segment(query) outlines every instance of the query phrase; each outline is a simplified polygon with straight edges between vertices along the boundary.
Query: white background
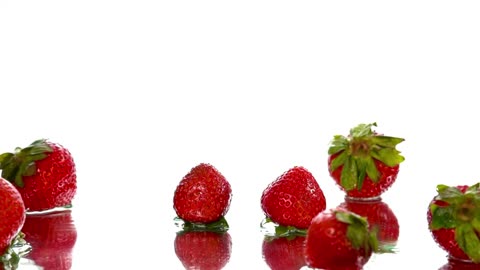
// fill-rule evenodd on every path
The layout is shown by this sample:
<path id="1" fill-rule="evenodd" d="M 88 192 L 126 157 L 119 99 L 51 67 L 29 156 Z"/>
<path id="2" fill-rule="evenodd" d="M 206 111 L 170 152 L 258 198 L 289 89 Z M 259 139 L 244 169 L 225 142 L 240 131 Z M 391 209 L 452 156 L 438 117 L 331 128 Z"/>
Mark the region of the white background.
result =
<path id="1" fill-rule="evenodd" d="M 245 260 L 251 253 L 260 256 L 259 247 L 241 239 L 258 232 L 258 224 L 262 218 L 259 202 L 261 191 L 281 173 L 297 164 L 309 169 L 325 191 L 329 206 L 333 207 L 341 196 L 328 175 L 326 164 L 328 144 L 334 134 L 346 134 L 355 124 L 377 122 L 379 132 L 407 139 L 399 147 L 406 159 L 397 182 L 388 194 L 389 204 L 395 207 L 405 233 L 418 234 L 424 241 L 404 249 L 408 263 L 421 256 L 419 250 L 430 246 L 438 268 L 444 261 L 443 253 L 434 246 L 425 230 L 424 210 L 438 183 L 454 184 L 480 181 L 478 170 L 480 147 L 477 139 L 480 110 L 478 92 L 480 85 L 480 6 L 476 1 L 95 1 L 22 1 L 0 0 L 0 68 L 1 152 L 12 151 L 17 146 L 25 146 L 39 138 L 48 138 L 69 147 L 77 163 L 79 188 L 74 207 L 79 237 L 74 258 L 76 269 L 84 269 L 95 260 L 99 270 L 109 265 L 149 266 L 153 269 L 182 269 L 173 252 L 172 220 L 175 215 L 172 207 L 173 191 L 183 175 L 200 162 L 211 162 L 231 183 L 234 195 L 228 216 L 234 247 L 229 267 L 236 270 L 240 264 L 260 268 L 259 259 Z M 433 264 L 422 259 L 429 270 Z M 407 265 L 405 258 L 395 263 Z"/>

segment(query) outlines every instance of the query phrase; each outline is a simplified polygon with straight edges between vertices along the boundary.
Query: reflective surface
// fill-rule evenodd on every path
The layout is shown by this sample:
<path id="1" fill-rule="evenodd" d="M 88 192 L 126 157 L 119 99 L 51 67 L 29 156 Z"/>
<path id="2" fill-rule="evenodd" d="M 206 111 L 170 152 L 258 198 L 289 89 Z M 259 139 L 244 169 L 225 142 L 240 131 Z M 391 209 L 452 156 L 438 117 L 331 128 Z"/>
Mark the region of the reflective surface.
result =
<path id="1" fill-rule="evenodd" d="M 33 250 L 20 260 L 19 269 L 83 269 L 91 264 L 96 269 L 107 267 L 135 266 L 156 269 L 232 269 L 246 268 L 282 270 L 287 269 L 308 269 L 303 254 L 304 237 L 282 238 L 271 237 L 260 225 L 264 215 L 260 212 L 259 197 L 255 200 L 252 195 L 251 201 L 243 205 L 258 205 L 247 209 L 242 207 L 242 201 L 235 201 L 226 217 L 230 227 L 226 233 L 202 232 L 182 232 L 177 223 L 173 209 L 156 210 L 152 207 L 143 209 L 142 213 L 151 212 L 151 217 L 145 216 L 134 227 L 132 221 L 138 214 L 114 214 L 107 211 L 90 209 L 86 212 L 82 211 L 85 206 L 79 205 L 70 210 L 45 214 L 29 215 L 22 231 Z M 418 197 L 418 206 L 412 207 L 400 197 L 404 180 L 403 176 L 399 178 L 398 188 L 393 188 L 385 194 L 380 201 L 366 202 L 355 202 L 346 200 L 336 186 L 324 184 L 332 190 L 325 190 L 329 200 L 329 207 L 344 207 L 365 216 L 373 226 L 378 228 L 379 240 L 394 253 L 373 254 L 363 269 L 385 269 L 399 265 L 406 266 L 416 260 L 415 265 L 424 269 L 475 269 L 473 265 L 448 262 L 446 255 L 432 240 L 426 225 L 426 204 L 429 196 Z M 94 217 L 99 211 L 103 217 L 97 221 Z M 168 218 L 159 213 L 169 213 Z"/>

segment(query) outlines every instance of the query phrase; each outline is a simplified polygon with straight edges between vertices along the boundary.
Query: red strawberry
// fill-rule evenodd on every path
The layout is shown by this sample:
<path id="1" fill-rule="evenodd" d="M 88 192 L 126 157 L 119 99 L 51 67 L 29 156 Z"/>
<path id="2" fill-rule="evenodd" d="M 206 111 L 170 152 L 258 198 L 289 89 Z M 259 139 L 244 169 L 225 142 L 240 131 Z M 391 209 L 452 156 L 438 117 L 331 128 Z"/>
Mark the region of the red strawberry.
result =
<path id="1" fill-rule="evenodd" d="M 297 270 L 301 268 L 306 265 L 304 254 L 304 247 L 305 237 L 301 236 L 291 237 L 277 237 L 265 236 L 262 246 L 262 254 L 265 261 L 269 267 L 273 270 Z"/>
<path id="2" fill-rule="evenodd" d="M 14 153 L 5 153 L 0 156 L 0 169 L 2 169 L 2 177 L 13 183 L 19 191 L 22 197 L 26 208 L 28 212 L 49 210 L 58 207 L 63 207 L 71 204 L 73 198 L 76 192 L 76 171 L 74 161 L 69 151 L 61 145 L 42 139 L 34 142 L 29 146 L 23 149 L 17 148 Z"/>
<path id="3" fill-rule="evenodd" d="M 301 229 L 306 229 L 310 224 L 312 219 L 320 212 L 326 209 L 326 201 L 323 192 L 312 174 L 304 168 L 296 166 L 285 172 L 274 181 L 269 184 L 262 194 L 261 199 L 261 207 L 267 218 L 280 225 L 285 226 L 292 226 Z"/>
<path id="4" fill-rule="evenodd" d="M 12 241 L 17 235 L 20 231 L 25 221 L 25 213 L 26 211 L 20 194 L 13 185 L 4 179 L 0 177 L 0 258 L 6 252 Z"/>
<path id="5" fill-rule="evenodd" d="M 337 207 L 340 207 L 346 209 L 359 215 L 366 218 L 369 224 L 371 230 L 376 230 L 378 240 L 382 244 L 389 245 L 395 245 L 399 236 L 399 223 L 395 214 L 387 204 L 381 200 L 369 201 L 346 200 Z"/>
<path id="6" fill-rule="evenodd" d="M 378 197 L 388 189 L 396 180 L 399 170 L 399 165 L 405 159 L 395 147 L 405 139 L 400 138 L 385 136 L 372 131 L 372 127 L 376 126 L 376 122 L 371 124 L 361 124 L 351 129 L 348 137 L 340 135 L 335 135 L 330 145 L 328 152 L 329 156 L 328 160 L 329 170 L 331 176 L 348 197 L 361 199 Z"/>
<path id="7" fill-rule="evenodd" d="M 455 259 L 471 261 L 480 265 L 480 183 L 470 186 L 463 185 L 461 186 L 455 186 L 437 185 L 437 195 L 430 201 L 427 217 L 429 228 L 434 239 L 438 244 L 442 248 L 448 253 L 450 257 Z"/>
<path id="8" fill-rule="evenodd" d="M 443 265 L 439 270 L 478 270 L 479 268 L 478 264 L 473 263 L 469 262 L 465 262 L 457 260 L 449 260 L 447 264 Z"/>
<path id="9" fill-rule="evenodd" d="M 71 268 L 72 262 L 72 251 L 75 245 L 77 237 L 77 232 L 69 210 L 44 214 L 27 215 L 22 231 L 25 235 L 25 240 L 31 245 L 32 251 L 26 256 L 34 261 L 36 265 L 43 267 L 45 269 L 51 269 L 66 270 Z"/>
<path id="10" fill-rule="evenodd" d="M 312 268 L 329 269 L 362 269 L 363 265 L 370 259 L 372 253 L 378 249 L 376 236 L 369 232 L 367 220 L 360 216 L 347 210 L 339 208 L 322 211 L 314 218 L 307 232 L 305 255 L 308 266 Z"/>
<path id="11" fill-rule="evenodd" d="M 197 223 L 208 223 L 216 221 L 225 216 L 229 209 L 232 195 L 231 187 L 229 183 L 226 179 L 216 168 L 209 164 L 201 163 L 192 169 L 180 182 L 176 188 L 173 201 L 174 208 L 178 216 L 185 221 Z"/>
<path id="12" fill-rule="evenodd" d="M 232 244 L 230 235 L 226 232 L 221 233 L 208 231 L 192 231 L 190 232 L 182 232 L 177 234 L 174 244 L 175 253 L 186 269 L 218 270 L 223 268 L 228 263 L 231 254 Z"/>

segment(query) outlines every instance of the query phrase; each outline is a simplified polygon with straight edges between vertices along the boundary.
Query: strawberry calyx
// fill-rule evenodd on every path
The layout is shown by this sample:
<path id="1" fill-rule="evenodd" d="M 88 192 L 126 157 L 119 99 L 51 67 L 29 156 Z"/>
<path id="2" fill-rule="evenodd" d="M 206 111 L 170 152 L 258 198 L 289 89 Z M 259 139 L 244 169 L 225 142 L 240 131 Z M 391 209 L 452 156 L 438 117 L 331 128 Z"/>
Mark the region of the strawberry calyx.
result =
<path id="1" fill-rule="evenodd" d="M 47 153 L 54 151 L 48 144 L 46 139 L 35 140 L 32 144 L 24 148 L 17 147 L 13 153 L 8 152 L 0 155 L 0 170 L 2 170 L 1 176 L 5 179 L 9 181 L 19 187 L 24 187 L 23 177 L 32 175 L 36 172 L 36 168 L 35 161 L 41 160 L 47 157 Z"/>
<path id="2" fill-rule="evenodd" d="M 219 233 L 228 231 L 229 227 L 229 225 L 226 219 L 222 216 L 221 218 L 216 221 L 209 223 L 198 223 L 186 221 L 178 217 L 174 218 L 174 222 L 177 227 L 179 227 L 181 232 L 205 231 L 213 232 L 217 232 Z"/>
<path id="3" fill-rule="evenodd" d="M 28 254 L 32 249 L 30 245 L 25 241 L 24 237 L 25 237 L 24 233 L 20 232 L 12 240 L 10 244 L 7 248 L 5 254 L 0 256 L 0 270 L 2 265 L 6 270 L 11 269 L 17 269 L 21 258 Z"/>
<path id="4" fill-rule="evenodd" d="M 480 263 L 480 182 L 462 190 L 459 187 L 443 185 L 437 185 L 437 194 L 430 205 L 431 221 L 429 226 L 432 231 L 440 229 L 451 229 L 455 230 L 455 239 L 458 245 L 474 263 Z"/>
<path id="5" fill-rule="evenodd" d="M 374 160 L 378 160 L 388 166 L 393 167 L 400 164 L 405 159 L 395 147 L 405 139 L 381 135 L 373 131 L 372 128 L 377 126 L 376 122 L 369 124 L 361 124 L 351 129 L 348 137 L 341 135 L 335 135 L 328 150 L 328 155 L 336 155 L 332 160 L 329 170 L 334 172 L 338 167 L 343 166 L 340 184 L 348 191 L 356 188 L 359 190 L 361 189 L 366 176 L 368 176 L 375 184 L 380 179 L 380 174 L 375 164 Z"/>
<path id="6" fill-rule="evenodd" d="M 336 210 L 334 213 L 337 220 L 348 225 L 346 234 L 347 238 L 355 249 L 363 249 L 366 255 L 371 252 L 380 252 L 379 242 L 375 231 L 370 231 L 367 219 L 352 212 L 346 211 L 342 211 Z"/>
<path id="7" fill-rule="evenodd" d="M 262 221 L 260 225 L 261 228 L 267 236 L 270 236 L 276 238 L 282 237 L 286 237 L 290 239 L 292 239 L 298 236 L 306 236 L 307 234 L 307 229 L 300 229 L 293 226 L 286 226 L 278 224 L 271 219 L 267 217 L 262 220 Z"/>

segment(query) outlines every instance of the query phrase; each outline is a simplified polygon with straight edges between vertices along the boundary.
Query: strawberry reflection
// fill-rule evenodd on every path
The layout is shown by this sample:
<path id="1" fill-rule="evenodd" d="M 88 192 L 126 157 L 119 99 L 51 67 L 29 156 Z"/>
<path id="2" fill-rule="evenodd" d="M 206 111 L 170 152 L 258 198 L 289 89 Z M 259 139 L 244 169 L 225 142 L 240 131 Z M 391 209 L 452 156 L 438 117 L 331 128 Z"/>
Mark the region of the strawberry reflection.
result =
<path id="1" fill-rule="evenodd" d="M 178 258 L 186 269 L 211 270 L 220 270 L 227 264 L 230 258 L 232 246 L 231 235 L 227 232 L 197 231 L 184 231 L 177 233 L 174 243 L 175 252 Z"/>
<path id="2" fill-rule="evenodd" d="M 42 267 L 46 270 L 64 270 L 71 269 L 72 263 L 72 251 L 76 242 L 77 236 L 77 232 L 71 216 L 71 211 L 56 212 L 41 214 L 31 214 L 27 215 L 22 231 L 25 235 L 25 239 L 31 246 L 31 251 L 27 257 L 35 262 L 35 264 Z"/>
<path id="3" fill-rule="evenodd" d="M 389 249 L 395 246 L 399 236 L 399 223 L 396 216 L 387 203 L 386 203 L 380 199 L 371 201 L 360 201 L 347 199 L 338 206 L 342 207 L 366 218 L 369 223 L 370 228 L 378 230 L 377 235 L 379 241 L 382 247 Z"/>
<path id="4" fill-rule="evenodd" d="M 305 237 L 303 236 L 275 237 L 273 236 L 265 236 L 262 246 L 262 254 L 265 261 L 268 266 L 273 270 L 297 270 L 301 268 L 306 265 L 304 254 L 304 245 Z"/>
<path id="5" fill-rule="evenodd" d="M 480 264 L 476 264 L 471 262 L 466 262 L 454 259 L 449 259 L 447 264 L 443 265 L 439 270 L 476 270 L 480 269 Z"/>

